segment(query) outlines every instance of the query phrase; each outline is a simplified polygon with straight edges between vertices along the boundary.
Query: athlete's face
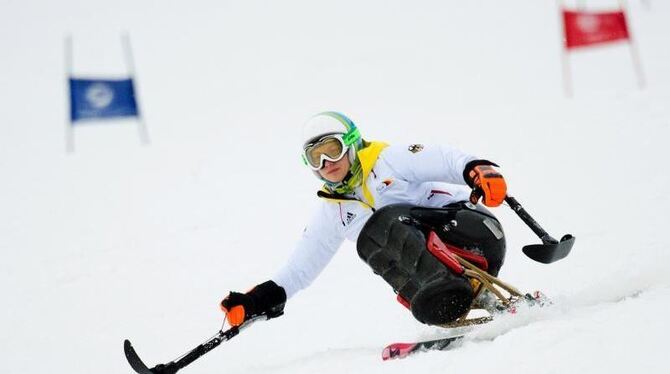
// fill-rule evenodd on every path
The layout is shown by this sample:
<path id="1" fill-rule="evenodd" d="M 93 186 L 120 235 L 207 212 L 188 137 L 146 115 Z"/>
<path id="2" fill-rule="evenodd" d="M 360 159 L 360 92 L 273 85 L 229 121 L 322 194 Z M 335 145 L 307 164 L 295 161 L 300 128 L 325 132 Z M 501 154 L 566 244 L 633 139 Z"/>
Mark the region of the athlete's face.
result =
<path id="1" fill-rule="evenodd" d="M 326 179 L 330 182 L 341 182 L 346 176 L 349 170 L 350 165 L 347 154 L 343 158 L 335 162 L 324 160 L 324 167 L 318 171 L 322 178 Z"/>

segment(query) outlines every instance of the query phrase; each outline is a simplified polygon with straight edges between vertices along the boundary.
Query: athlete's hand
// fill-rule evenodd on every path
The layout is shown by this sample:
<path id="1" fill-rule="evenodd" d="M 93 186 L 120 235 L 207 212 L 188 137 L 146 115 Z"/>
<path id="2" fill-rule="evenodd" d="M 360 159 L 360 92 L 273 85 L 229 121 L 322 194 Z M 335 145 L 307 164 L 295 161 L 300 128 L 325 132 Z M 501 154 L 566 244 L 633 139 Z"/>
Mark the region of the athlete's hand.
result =
<path id="1" fill-rule="evenodd" d="M 228 322 L 231 326 L 238 326 L 255 317 L 264 315 L 270 318 L 278 317 L 282 314 L 287 297 L 284 289 L 274 282 L 270 280 L 255 287 L 247 293 L 230 292 L 221 302 L 220 306 L 226 315 Z"/>
<path id="2" fill-rule="evenodd" d="M 465 179 L 469 186 L 473 188 L 470 198 L 470 201 L 475 204 L 482 198 L 483 204 L 489 207 L 496 207 L 502 204 L 506 196 L 507 190 L 505 179 L 495 167 L 497 165 L 485 160 L 478 160 L 468 164 L 464 173 L 466 178 Z"/>

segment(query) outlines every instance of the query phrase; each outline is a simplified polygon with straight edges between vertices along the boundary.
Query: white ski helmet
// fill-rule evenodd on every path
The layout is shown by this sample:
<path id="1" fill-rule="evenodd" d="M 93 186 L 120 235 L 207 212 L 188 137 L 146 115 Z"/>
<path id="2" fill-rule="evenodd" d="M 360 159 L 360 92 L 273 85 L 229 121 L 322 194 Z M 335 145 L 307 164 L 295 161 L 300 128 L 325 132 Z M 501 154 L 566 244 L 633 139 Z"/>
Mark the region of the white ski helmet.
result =
<path id="1" fill-rule="evenodd" d="M 348 149 L 348 160 L 352 166 L 357 160 L 357 151 L 363 148 L 363 142 L 358 129 L 354 123 L 347 117 L 341 113 L 329 111 L 320 113 L 313 116 L 307 121 L 303 129 L 303 142 L 302 146 L 303 150 L 310 144 L 327 135 L 336 134 L 342 134 L 345 145 Z M 316 170 L 315 174 L 322 179 Z M 303 162 L 307 162 L 303 154 Z"/>

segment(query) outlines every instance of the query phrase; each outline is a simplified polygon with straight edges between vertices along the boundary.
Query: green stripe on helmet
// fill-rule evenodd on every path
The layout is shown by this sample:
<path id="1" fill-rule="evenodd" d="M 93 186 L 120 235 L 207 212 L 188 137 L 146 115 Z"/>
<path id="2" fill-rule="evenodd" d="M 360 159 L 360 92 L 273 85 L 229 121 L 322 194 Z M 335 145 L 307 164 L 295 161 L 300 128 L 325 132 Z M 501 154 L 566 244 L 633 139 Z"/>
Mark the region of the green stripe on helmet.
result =
<path id="1" fill-rule="evenodd" d="M 360 132 L 354 123 L 346 116 L 338 112 L 330 111 L 317 114 L 320 115 L 326 115 L 331 117 L 337 120 L 344 125 L 347 130 L 343 137 L 345 145 L 349 146 L 358 142 L 361 138 Z"/>
<path id="2" fill-rule="evenodd" d="M 343 139 L 345 146 L 349 146 L 353 144 L 361 138 L 360 132 L 357 128 L 353 127 L 355 128 L 350 129 L 347 133 L 343 135 Z"/>

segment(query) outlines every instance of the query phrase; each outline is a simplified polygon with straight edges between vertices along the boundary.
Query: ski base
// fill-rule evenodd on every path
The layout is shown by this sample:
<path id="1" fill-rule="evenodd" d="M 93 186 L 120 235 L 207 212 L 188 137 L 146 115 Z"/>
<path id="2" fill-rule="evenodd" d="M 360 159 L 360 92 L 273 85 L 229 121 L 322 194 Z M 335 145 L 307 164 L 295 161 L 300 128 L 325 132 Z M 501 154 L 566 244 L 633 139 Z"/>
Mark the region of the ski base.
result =
<path id="1" fill-rule="evenodd" d="M 433 340 L 408 343 L 393 343 L 384 348 L 382 355 L 382 360 L 399 359 L 404 358 L 415 353 L 436 350 L 438 351 L 447 350 L 454 346 L 451 344 L 465 337 L 462 335 Z"/>

